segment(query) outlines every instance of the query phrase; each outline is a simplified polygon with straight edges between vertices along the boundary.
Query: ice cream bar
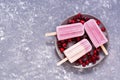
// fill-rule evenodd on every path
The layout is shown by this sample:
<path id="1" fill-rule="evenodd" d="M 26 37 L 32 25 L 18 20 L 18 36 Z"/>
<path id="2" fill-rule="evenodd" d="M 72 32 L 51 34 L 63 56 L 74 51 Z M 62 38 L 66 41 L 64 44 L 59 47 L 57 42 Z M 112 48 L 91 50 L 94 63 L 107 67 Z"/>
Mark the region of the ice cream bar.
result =
<path id="1" fill-rule="evenodd" d="M 108 55 L 108 53 L 104 46 L 102 45 L 109 41 L 107 39 L 99 27 L 94 19 L 91 19 L 84 24 L 85 30 L 87 33 L 90 39 L 96 48 L 100 47 L 101 45 L 101 47 L 104 51 L 105 54 Z"/>
<path id="2" fill-rule="evenodd" d="M 56 28 L 56 32 L 48 33 L 46 33 L 46 37 L 47 36 L 57 35 L 58 40 L 63 40 L 76 37 L 81 36 L 84 34 L 84 26 L 80 23 L 73 23 L 75 24 L 63 25 L 59 26 Z"/>
<path id="3" fill-rule="evenodd" d="M 66 57 L 67 58 L 65 58 L 56 64 L 58 65 L 58 66 L 62 64 L 63 63 L 68 60 L 71 64 L 72 63 L 74 62 L 84 55 L 90 51 L 91 51 L 92 47 L 88 40 L 86 39 L 84 39 L 80 41 L 69 48 L 64 51 L 64 53 Z"/>

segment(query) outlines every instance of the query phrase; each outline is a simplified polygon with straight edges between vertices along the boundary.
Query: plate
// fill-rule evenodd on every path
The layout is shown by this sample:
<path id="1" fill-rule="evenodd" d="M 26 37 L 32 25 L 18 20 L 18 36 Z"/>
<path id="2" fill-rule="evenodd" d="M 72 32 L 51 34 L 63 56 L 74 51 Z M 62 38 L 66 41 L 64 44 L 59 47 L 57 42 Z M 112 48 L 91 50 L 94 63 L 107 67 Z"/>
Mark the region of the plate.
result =
<path id="1" fill-rule="evenodd" d="M 56 38 L 55 43 L 56 50 L 58 55 L 61 60 L 65 58 L 65 56 L 63 52 L 63 51 L 76 43 L 81 40 L 85 38 L 87 38 L 90 42 L 92 44 L 92 48 L 93 47 L 91 51 L 79 59 L 75 62 L 73 63 L 69 63 L 69 61 L 65 62 L 67 63 L 71 66 L 75 68 L 79 68 L 83 69 L 93 67 L 98 64 L 105 59 L 106 56 L 103 52 L 100 47 L 96 49 L 90 40 L 87 34 L 86 35 L 86 31 L 85 34 L 83 36 L 79 37 L 77 37 L 65 40 L 59 41 L 58 40 L 56 36 L 55 40 Z M 76 23 L 81 23 L 83 24 L 90 19 L 95 19 L 97 24 L 98 24 L 100 28 L 106 37 L 107 37 L 108 41 L 109 41 L 108 34 L 108 33 L 105 27 L 101 21 L 95 17 L 87 14 L 79 14 L 81 13 L 77 14 L 68 18 L 67 19 L 63 21 L 61 25 L 71 24 Z M 106 49 L 108 48 L 108 44 L 109 42 L 108 42 L 105 44 L 104 45 Z"/>

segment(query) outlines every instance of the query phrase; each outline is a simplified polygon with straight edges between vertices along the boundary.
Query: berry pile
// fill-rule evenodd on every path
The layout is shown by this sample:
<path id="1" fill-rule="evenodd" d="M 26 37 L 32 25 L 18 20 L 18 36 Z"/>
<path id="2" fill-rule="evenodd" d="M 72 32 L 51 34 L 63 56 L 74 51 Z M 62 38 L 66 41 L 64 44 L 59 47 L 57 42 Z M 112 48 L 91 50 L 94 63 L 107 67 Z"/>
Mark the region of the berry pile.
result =
<path id="1" fill-rule="evenodd" d="M 93 45 L 91 46 L 93 47 L 92 51 L 86 54 L 75 62 L 77 65 L 82 65 L 84 67 L 87 65 L 89 65 L 89 63 L 95 64 L 97 60 L 101 59 L 100 58 L 99 54 L 101 50 L 101 48 L 100 47 L 96 49 Z M 69 47 L 70 47 L 69 44 L 69 43 L 73 43 L 74 44 L 85 38 L 86 40 L 87 38 L 92 45 L 92 42 L 90 40 L 87 34 L 86 33 L 82 36 L 73 38 L 60 41 L 57 41 L 57 44 L 59 49 L 61 53 L 65 56 L 63 53 L 63 51 Z M 80 23 L 84 24 L 84 23 L 90 19 L 92 18 L 85 16 L 81 14 L 78 14 L 76 15 L 71 19 L 68 20 L 67 24 Z M 106 30 L 104 26 L 102 27 L 100 27 L 103 32 L 107 31 Z M 97 24 L 100 25 L 101 23 L 99 20 L 95 19 Z"/>

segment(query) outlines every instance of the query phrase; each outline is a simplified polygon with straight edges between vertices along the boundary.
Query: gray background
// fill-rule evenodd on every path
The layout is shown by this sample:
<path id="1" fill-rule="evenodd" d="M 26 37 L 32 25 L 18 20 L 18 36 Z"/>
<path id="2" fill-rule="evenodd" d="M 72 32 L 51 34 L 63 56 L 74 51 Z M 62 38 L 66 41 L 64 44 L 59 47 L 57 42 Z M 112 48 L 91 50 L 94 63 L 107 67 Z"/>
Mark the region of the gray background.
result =
<path id="1" fill-rule="evenodd" d="M 0 80 L 120 80 L 120 75 L 119 77 L 120 69 L 120 40 L 120 18 L 120 0 L 29 0 L 23 1 L 25 0 L 0 0 Z M 61 24 L 62 21 L 70 16 L 80 12 L 85 13 L 92 15 L 96 17 L 102 21 L 106 27 L 108 31 L 110 40 L 109 49 L 109 56 L 101 63 L 97 66 L 93 68 L 86 71 L 81 72 L 79 71 L 81 70 L 72 68 L 67 65 L 64 64 L 63 66 L 57 67 L 56 64 L 60 59 L 57 56 L 55 50 L 54 41 L 54 37 L 49 37 L 47 38 L 43 36 L 47 32 L 55 31 L 55 27 Z"/>

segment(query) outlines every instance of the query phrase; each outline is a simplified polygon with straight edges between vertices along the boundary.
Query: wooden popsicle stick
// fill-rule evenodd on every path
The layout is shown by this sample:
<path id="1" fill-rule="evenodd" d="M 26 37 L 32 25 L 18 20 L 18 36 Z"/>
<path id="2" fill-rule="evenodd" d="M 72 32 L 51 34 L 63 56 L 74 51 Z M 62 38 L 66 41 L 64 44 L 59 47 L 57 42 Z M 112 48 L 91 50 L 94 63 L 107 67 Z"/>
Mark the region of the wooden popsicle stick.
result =
<path id="1" fill-rule="evenodd" d="M 63 59 L 57 63 L 57 66 L 59 66 L 68 60 L 68 58 L 65 58 Z"/>
<path id="2" fill-rule="evenodd" d="M 108 55 L 108 52 L 104 46 L 105 45 L 101 45 L 101 47 L 103 51 L 105 54 L 106 55 Z"/>
<path id="3" fill-rule="evenodd" d="M 45 36 L 54 36 L 58 34 L 56 32 L 52 32 L 50 33 L 46 33 Z"/>

